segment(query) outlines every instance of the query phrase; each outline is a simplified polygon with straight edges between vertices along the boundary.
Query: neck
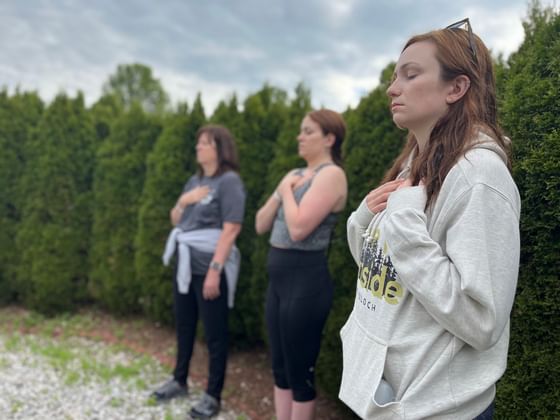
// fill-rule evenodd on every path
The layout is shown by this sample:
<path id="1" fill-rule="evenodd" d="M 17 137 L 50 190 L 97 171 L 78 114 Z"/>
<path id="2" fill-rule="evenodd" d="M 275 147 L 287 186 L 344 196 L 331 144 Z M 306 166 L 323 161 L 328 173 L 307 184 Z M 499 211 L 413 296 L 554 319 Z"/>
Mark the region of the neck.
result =
<path id="1" fill-rule="evenodd" d="M 320 156 L 314 159 L 307 160 L 307 169 L 311 170 L 312 171 L 316 169 L 321 165 L 327 163 L 332 163 L 333 161 L 330 155 L 326 156 Z"/>
<path id="2" fill-rule="evenodd" d="M 422 153 L 428 143 L 433 127 L 427 127 L 429 128 L 411 130 L 413 133 L 418 145 L 419 153 Z"/>
<path id="3" fill-rule="evenodd" d="M 210 162 L 202 164 L 201 165 L 204 176 L 209 176 L 207 177 L 213 176 L 216 172 L 218 168 L 218 163 L 216 162 Z"/>

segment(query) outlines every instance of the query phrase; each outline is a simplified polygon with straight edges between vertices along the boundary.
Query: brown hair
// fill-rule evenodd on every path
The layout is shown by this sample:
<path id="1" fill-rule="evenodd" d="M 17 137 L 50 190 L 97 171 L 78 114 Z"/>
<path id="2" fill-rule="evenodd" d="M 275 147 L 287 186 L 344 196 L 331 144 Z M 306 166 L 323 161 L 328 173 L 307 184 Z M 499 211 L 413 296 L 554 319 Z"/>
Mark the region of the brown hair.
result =
<path id="1" fill-rule="evenodd" d="M 470 86 L 464 96 L 456 102 L 449 105 L 448 112 L 437 122 L 423 151 L 416 156 L 412 162 L 410 175 L 415 186 L 423 179 L 427 195 L 426 209 L 435 201 L 445 178 L 455 163 L 469 150 L 473 148 L 473 140 L 479 130 L 492 137 L 509 157 L 509 146 L 497 122 L 496 89 L 491 57 L 487 48 L 478 36 L 472 33 L 474 53 L 471 49 L 468 31 L 460 29 L 443 29 L 412 37 L 406 44 L 403 51 L 411 45 L 418 42 L 432 42 L 436 47 L 436 58 L 441 68 L 441 80 L 450 81 L 460 75 L 466 75 L 470 80 Z M 385 175 L 382 183 L 395 179 L 409 156 L 418 150 L 416 138 L 409 132 L 407 143 L 393 165 Z M 507 167 L 511 170 L 509 159 Z"/>
<path id="2" fill-rule="evenodd" d="M 206 133 L 216 146 L 218 162 L 218 167 L 214 176 L 222 174 L 229 170 L 237 172 L 239 171 L 239 164 L 237 151 L 234 138 L 230 131 L 226 127 L 219 125 L 204 125 L 196 132 L 196 139 L 199 139 L 202 134 Z M 203 173 L 202 167 L 199 164 L 198 173 L 201 177 Z"/>
<path id="3" fill-rule="evenodd" d="M 324 135 L 332 134 L 335 136 L 335 140 L 331 148 L 331 157 L 336 165 L 341 166 L 343 161 L 342 156 L 341 147 L 345 137 L 346 131 L 346 125 L 344 120 L 340 114 L 334 111 L 327 109 L 320 109 L 308 113 L 307 116 L 320 126 Z"/>

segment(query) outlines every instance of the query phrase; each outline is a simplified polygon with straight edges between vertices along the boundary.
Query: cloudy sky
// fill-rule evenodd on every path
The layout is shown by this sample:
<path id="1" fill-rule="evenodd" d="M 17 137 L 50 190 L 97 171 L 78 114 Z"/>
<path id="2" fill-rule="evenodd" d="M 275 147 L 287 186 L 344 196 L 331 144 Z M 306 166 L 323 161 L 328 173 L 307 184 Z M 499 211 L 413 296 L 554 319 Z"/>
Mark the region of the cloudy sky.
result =
<path id="1" fill-rule="evenodd" d="M 411 35 L 442 27 L 468 16 L 475 31 L 495 53 L 503 53 L 506 57 L 517 48 L 523 39 L 522 19 L 527 15 L 528 0 L 199 0 L 1 0 L 0 5 L 0 81 L 12 93 L 17 85 L 23 90 L 37 90 L 43 99 L 50 100 L 61 90 L 74 95 L 77 90 L 84 91 L 88 105 L 98 99 L 103 84 L 120 64 L 139 62 L 150 66 L 174 102 L 185 101 L 191 103 L 200 91 L 207 113 L 211 113 L 218 102 L 236 92 L 241 100 L 267 82 L 291 92 L 300 80 L 311 88 L 314 106 L 325 106 L 340 111 L 359 102 L 359 98 L 376 86 L 381 70 L 392 60 L 396 60 L 404 43 Z M 553 5 L 555 0 L 542 0 L 543 5 Z"/>

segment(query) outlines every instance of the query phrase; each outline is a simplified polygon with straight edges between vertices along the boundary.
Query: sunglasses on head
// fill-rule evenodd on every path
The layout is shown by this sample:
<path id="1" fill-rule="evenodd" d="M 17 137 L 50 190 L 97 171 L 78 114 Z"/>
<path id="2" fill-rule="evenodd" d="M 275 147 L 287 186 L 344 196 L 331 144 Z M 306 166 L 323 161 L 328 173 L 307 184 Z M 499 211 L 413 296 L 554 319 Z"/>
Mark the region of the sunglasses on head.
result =
<path id="1" fill-rule="evenodd" d="M 462 29 L 468 31 L 469 46 L 474 59 L 476 60 L 476 53 L 472 28 L 470 24 L 469 18 L 466 18 L 451 24 L 444 29 L 456 30 L 454 29 Z"/>

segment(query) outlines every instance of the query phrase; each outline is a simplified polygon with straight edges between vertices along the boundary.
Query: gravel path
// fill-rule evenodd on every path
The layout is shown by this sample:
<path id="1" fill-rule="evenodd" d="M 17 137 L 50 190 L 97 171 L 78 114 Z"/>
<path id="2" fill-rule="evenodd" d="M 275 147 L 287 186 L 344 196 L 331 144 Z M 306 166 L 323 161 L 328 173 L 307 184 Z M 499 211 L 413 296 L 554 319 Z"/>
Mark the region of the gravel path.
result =
<path id="1" fill-rule="evenodd" d="M 50 419 L 54 420 L 109 419 L 185 419 L 189 408 L 200 397 L 200 390 L 192 390 L 188 397 L 182 398 L 163 404 L 157 404 L 149 398 L 150 391 L 168 378 L 169 372 L 153 359 L 82 338 L 74 338 L 57 340 L 39 335 L 12 335 L 0 334 L 0 419 Z M 234 413 L 224 406 L 217 420 L 246 420 L 246 416 Z"/>

